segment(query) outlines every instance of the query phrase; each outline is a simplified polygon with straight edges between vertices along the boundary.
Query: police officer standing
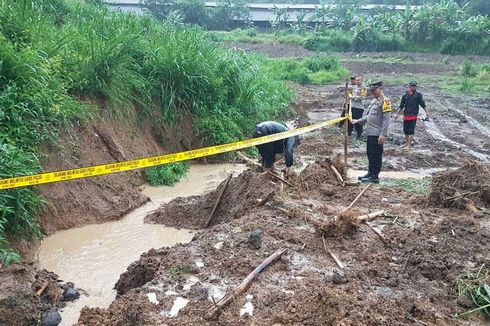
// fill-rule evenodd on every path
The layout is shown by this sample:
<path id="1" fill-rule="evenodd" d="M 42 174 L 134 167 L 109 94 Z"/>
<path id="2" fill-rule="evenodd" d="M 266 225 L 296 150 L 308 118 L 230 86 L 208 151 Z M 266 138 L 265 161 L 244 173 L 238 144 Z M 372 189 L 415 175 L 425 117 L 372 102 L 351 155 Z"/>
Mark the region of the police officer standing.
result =
<path id="1" fill-rule="evenodd" d="M 419 107 L 423 108 L 426 114 L 426 120 L 429 116 L 424 99 L 422 93 L 417 91 L 417 82 L 412 80 L 409 84 L 409 88 L 403 96 L 401 100 L 400 106 L 397 111 L 395 118 L 395 122 L 402 109 L 404 113 L 403 124 L 403 128 L 405 136 L 405 144 L 401 147 L 407 150 L 410 150 L 413 141 L 415 129 L 419 111 Z"/>
<path id="2" fill-rule="evenodd" d="M 368 90 L 363 84 L 363 77 L 357 75 L 356 80 L 356 84 L 353 89 L 353 93 L 351 99 L 351 109 L 352 119 L 357 120 L 355 119 L 360 119 L 363 117 L 364 109 L 364 102 L 368 94 Z M 363 128 L 362 124 L 355 124 L 354 128 L 357 134 L 356 139 L 360 140 L 362 136 Z M 350 129 L 349 130 L 349 135 L 351 135 L 352 131 L 351 125 L 349 125 Z"/>
<path id="3" fill-rule="evenodd" d="M 276 154 L 280 154 L 284 153 L 286 167 L 285 172 L 287 178 L 290 174 L 290 169 L 293 164 L 293 150 L 298 141 L 299 137 L 295 136 L 259 145 L 256 146 L 262 158 L 262 166 L 264 171 L 269 171 L 274 172 L 274 166 L 276 159 Z M 282 124 L 274 121 L 267 121 L 261 123 L 256 126 L 253 132 L 253 138 L 284 132 L 289 130 L 289 128 Z"/>
<path id="4" fill-rule="evenodd" d="M 383 83 L 381 81 L 370 84 L 371 92 L 374 98 L 373 99 L 368 106 L 366 114 L 360 119 L 351 121 L 354 125 L 361 124 L 361 125 L 366 124 L 366 132 L 368 137 L 367 142 L 367 154 L 369 162 L 368 174 L 358 178 L 363 182 L 368 183 L 379 183 L 379 175 L 382 165 L 383 146 L 388 132 L 392 108 L 390 99 L 384 96 L 383 89 Z"/>

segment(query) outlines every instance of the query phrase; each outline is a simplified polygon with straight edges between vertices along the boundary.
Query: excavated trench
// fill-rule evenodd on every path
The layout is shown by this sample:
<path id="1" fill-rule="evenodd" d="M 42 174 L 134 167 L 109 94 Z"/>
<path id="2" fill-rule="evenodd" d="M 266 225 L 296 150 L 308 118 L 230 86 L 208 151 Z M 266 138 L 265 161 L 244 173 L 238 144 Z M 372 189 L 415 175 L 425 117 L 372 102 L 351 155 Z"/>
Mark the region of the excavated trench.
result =
<path id="1" fill-rule="evenodd" d="M 61 312 L 62 318 L 62 325 L 72 325 L 77 322 L 80 311 L 84 306 L 95 307 L 107 307 L 116 297 L 114 286 L 120 276 L 132 262 L 136 261 L 141 254 L 152 248 L 170 247 L 180 243 L 186 243 L 192 240 L 194 232 L 187 229 L 178 229 L 161 225 L 144 223 L 144 217 L 156 209 L 162 204 L 175 198 L 202 194 L 214 189 L 231 172 L 239 173 L 244 169 L 244 165 L 230 164 L 219 164 L 215 165 L 192 165 L 189 171 L 187 177 L 173 187 L 158 187 L 144 186 L 141 193 L 151 199 L 146 204 L 128 214 L 122 220 L 107 223 L 90 225 L 57 232 L 43 241 L 38 254 L 40 267 L 57 273 L 61 279 L 74 282 L 77 287 L 83 290 L 80 299 L 73 303 L 69 303 Z"/>

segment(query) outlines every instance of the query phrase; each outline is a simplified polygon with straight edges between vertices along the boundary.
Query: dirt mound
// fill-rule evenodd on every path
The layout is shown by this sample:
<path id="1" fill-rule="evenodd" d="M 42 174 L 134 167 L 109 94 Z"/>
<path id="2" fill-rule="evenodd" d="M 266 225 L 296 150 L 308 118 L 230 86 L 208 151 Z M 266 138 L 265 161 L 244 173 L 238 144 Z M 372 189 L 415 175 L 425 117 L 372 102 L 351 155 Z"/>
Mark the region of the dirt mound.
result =
<path id="1" fill-rule="evenodd" d="M 327 196 L 332 194 L 336 191 L 330 187 L 333 185 L 340 185 L 340 181 L 331 167 L 331 166 L 335 167 L 340 174 L 345 178 L 347 171 L 347 169 L 337 156 L 334 160 L 326 159 L 322 161 L 317 161 L 313 164 L 309 164 L 297 177 L 293 178 L 293 183 L 295 184 L 295 188 L 302 194 L 314 192 L 319 192 Z"/>
<path id="2" fill-rule="evenodd" d="M 214 214 L 210 224 L 213 225 L 241 217 L 247 212 L 258 205 L 258 201 L 263 199 L 272 193 L 277 192 L 279 185 L 267 176 L 250 170 L 246 170 L 237 177 L 231 179 L 225 189 L 219 205 Z M 163 224 L 170 226 L 197 229 L 204 228 L 216 202 L 227 182 L 226 179 L 217 189 L 207 194 L 200 196 L 195 196 L 184 198 L 177 198 L 168 203 L 163 205 L 156 211 L 145 218 L 145 222 Z"/>
<path id="3" fill-rule="evenodd" d="M 476 161 L 465 162 L 464 166 L 456 170 L 448 172 L 435 176 L 432 180 L 431 192 L 429 196 L 429 201 L 431 205 L 442 207 L 465 209 L 474 206 L 481 206 L 490 207 L 490 164 L 486 164 Z"/>

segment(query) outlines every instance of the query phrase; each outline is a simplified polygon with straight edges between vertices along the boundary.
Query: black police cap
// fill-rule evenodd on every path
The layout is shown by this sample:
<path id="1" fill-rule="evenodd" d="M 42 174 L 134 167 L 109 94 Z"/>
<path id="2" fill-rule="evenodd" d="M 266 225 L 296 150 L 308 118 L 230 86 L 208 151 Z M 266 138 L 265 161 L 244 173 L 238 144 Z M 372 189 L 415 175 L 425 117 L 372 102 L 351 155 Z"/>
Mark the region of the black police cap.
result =
<path id="1" fill-rule="evenodd" d="M 417 86 L 417 82 L 415 81 L 410 81 L 409 84 L 409 86 Z"/>
<path id="2" fill-rule="evenodd" d="M 370 85 L 371 88 L 376 88 L 381 87 L 383 86 L 383 82 L 382 81 L 378 81 L 376 82 L 372 82 Z"/>
<path id="3" fill-rule="evenodd" d="M 350 80 L 356 79 L 356 76 L 354 75 L 353 74 L 350 78 Z"/>

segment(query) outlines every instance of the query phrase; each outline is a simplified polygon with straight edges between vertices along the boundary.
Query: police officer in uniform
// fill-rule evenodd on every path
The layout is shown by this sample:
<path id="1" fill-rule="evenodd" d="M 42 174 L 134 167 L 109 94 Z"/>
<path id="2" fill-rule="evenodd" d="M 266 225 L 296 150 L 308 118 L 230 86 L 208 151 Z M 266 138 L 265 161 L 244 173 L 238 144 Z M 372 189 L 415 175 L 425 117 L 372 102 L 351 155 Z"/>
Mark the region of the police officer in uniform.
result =
<path id="1" fill-rule="evenodd" d="M 360 119 L 363 117 L 364 109 L 364 102 L 368 95 L 368 89 L 363 84 L 363 77 L 357 75 L 356 80 L 356 84 L 353 89 L 353 93 L 351 99 L 351 109 L 352 119 L 357 120 L 355 119 Z M 357 124 L 352 128 L 352 125 L 349 125 L 349 135 L 351 135 L 353 128 L 355 129 L 357 134 L 356 139 L 360 140 L 362 136 L 363 128 L 362 124 Z"/>
<path id="2" fill-rule="evenodd" d="M 363 125 L 366 124 L 367 142 L 367 154 L 369 162 L 368 174 L 358 178 L 363 182 L 368 183 L 379 183 L 379 175 L 382 165 L 382 161 L 383 147 L 388 131 L 392 109 L 391 100 L 383 95 L 383 83 L 381 81 L 370 84 L 371 92 L 374 98 L 370 103 L 365 114 L 361 119 L 354 120 L 351 122 L 355 125 L 359 124 Z"/>
<path id="3" fill-rule="evenodd" d="M 284 154 L 286 168 L 285 173 L 288 178 L 290 174 L 290 168 L 293 164 L 293 150 L 295 146 L 299 142 L 299 138 L 296 136 L 267 143 L 256 146 L 262 158 L 262 166 L 264 171 L 269 171 L 274 172 L 274 166 L 276 159 L 276 154 Z M 267 121 L 256 125 L 252 136 L 255 138 L 287 131 L 290 129 L 283 124 L 273 121 Z"/>

